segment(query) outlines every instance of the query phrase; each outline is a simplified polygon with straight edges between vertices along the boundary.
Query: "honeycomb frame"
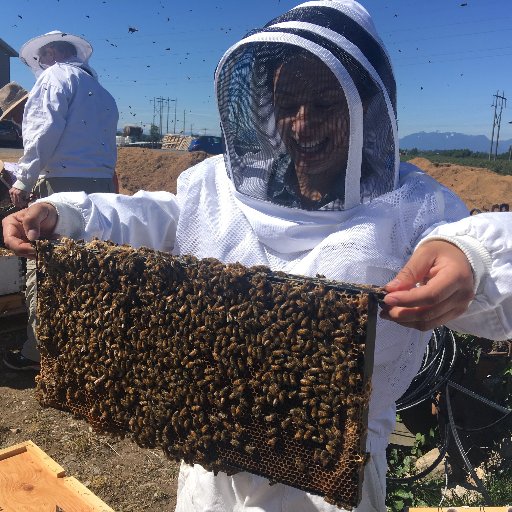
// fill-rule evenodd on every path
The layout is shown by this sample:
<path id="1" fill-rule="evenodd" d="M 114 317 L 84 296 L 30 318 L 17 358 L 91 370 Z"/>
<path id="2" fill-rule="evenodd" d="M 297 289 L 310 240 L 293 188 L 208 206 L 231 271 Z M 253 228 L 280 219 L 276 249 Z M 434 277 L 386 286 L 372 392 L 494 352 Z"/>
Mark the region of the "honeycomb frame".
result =
<path id="1" fill-rule="evenodd" d="M 363 471 L 367 458 L 365 447 L 378 300 L 383 296 L 382 289 L 273 272 L 264 266 L 250 267 L 188 256 L 178 257 L 144 248 L 139 249 L 96 240 L 88 243 L 64 239 L 36 242 L 37 263 L 38 323 L 37 333 L 41 358 L 41 371 L 36 383 L 36 396 L 41 404 L 64 410 L 87 420 L 97 431 L 130 436 L 140 447 L 161 447 L 169 458 L 203 465 L 206 469 L 232 474 L 242 470 L 322 496 L 326 501 L 351 510 L 361 499 Z"/>

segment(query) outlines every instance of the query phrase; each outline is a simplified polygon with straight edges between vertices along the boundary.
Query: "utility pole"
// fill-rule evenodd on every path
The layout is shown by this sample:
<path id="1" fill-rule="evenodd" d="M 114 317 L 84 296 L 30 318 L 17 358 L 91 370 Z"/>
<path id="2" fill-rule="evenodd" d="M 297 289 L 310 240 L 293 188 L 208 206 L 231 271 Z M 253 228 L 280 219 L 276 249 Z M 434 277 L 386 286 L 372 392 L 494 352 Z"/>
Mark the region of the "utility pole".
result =
<path id="1" fill-rule="evenodd" d="M 165 114 L 166 116 L 166 133 L 169 133 L 169 121 L 170 101 L 174 102 L 175 106 L 174 115 L 174 133 L 176 133 L 176 109 L 177 99 L 172 99 L 168 98 L 158 97 L 153 100 L 154 104 L 153 125 L 154 122 L 156 106 L 158 103 L 160 134 L 163 135 L 163 127 L 164 123 L 163 120 Z"/>
<path id="2" fill-rule="evenodd" d="M 162 136 L 163 132 L 162 122 L 163 106 L 163 102 L 164 100 L 161 96 L 159 99 L 158 97 L 159 103 L 159 113 L 160 125 L 159 123 L 160 129 L 160 136 Z"/>
<path id="3" fill-rule="evenodd" d="M 185 125 L 186 120 L 185 118 L 186 114 L 186 110 L 184 108 L 183 121 L 183 134 L 185 134 L 185 129 L 186 123 Z"/>
<path id="4" fill-rule="evenodd" d="M 167 124 L 166 133 L 169 133 L 169 104 L 170 100 L 171 99 L 167 98 Z"/>
<path id="5" fill-rule="evenodd" d="M 175 99 L 174 102 L 175 102 L 174 115 L 174 124 L 173 129 L 174 133 L 176 133 L 176 129 L 177 111 L 177 99 Z"/>
<path id="6" fill-rule="evenodd" d="M 502 111 L 504 107 L 506 107 L 506 100 L 503 90 L 501 96 L 498 90 L 494 97 L 493 104 L 490 106 L 494 107 L 493 125 L 491 139 L 491 146 L 489 154 L 489 160 L 491 160 L 493 153 L 494 148 L 494 160 L 496 160 L 497 156 L 499 139 L 499 135 L 501 122 Z M 496 141 L 494 144 L 494 138 L 495 128 L 497 133 L 496 137 Z"/>
<path id="7" fill-rule="evenodd" d="M 160 136 L 164 135 L 163 134 L 163 114 L 164 104 L 166 100 L 162 97 L 161 97 L 156 98 L 156 99 L 158 103 L 159 120 L 159 124 Z"/>
<path id="8" fill-rule="evenodd" d="M 176 131 L 177 111 L 177 98 L 173 99 L 169 99 L 168 97 L 168 102 L 174 102 L 174 119 L 173 132 L 175 135 Z"/>
<path id="9" fill-rule="evenodd" d="M 156 98 L 152 98 L 154 99 L 149 102 L 153 104 L 153 117 L 152 122 L 153 126 L 155 124 L 155 120 L 156 104 Z"/>
<path id="10" fill-rule="evenodd" d="M 509 147 L 509 156 L 508 160 L 511 161 L 512 159 L 512 145 L 510 146 Z M 509 124 L 512 124 L 512 121 L 509 121 Z"/>

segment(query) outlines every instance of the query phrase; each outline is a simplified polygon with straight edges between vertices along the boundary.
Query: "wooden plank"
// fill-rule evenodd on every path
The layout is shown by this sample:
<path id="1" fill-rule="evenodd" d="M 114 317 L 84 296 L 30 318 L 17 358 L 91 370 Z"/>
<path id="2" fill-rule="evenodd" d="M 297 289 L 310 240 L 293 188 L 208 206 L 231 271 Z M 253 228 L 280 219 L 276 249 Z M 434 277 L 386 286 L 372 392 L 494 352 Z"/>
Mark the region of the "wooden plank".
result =
<path id="1" fill-rule="evenodd" d="M 395 429 L 390 436 L 389 443 L 395 445 L 409 447 L 413 447 L 416 439 L 414 434 L 407 429 L 403 423 L 397 422 L 395 426 Z"/>
<path id="2" fill-rule="evenodd" d="M 115 512 L 111 508 L 76 479 L 65 475 L 65 470 L 55 461 L 30 440 L 25 442 L 0 450 L 0 512 L 54 512 L 59 509 L 68 512 Z"/>
<path id="3" fill-rule="evenodd" d="M 23 453 L 27 451 L 26 445 L 23 444 L 19 445 L 12 446 L 0 451 L 0 461 L 17 455 Z"/>
<path id="4" fill-rule="evenodd" d="M 57 478 L 63 478 L 66 476 L 64 468 L 63 468 L 48 455 L 36 445 L 32 442 L 27 442 L 26 445 L 27 450 L 34 458 L 38 459 L 41 464 L 45 468 Z"/>
<path id="5" fill-rule="evenodd" d="M 408 508 L 405 510 L 408 512 L 510 512 L 512 508 L 508 506 L 498 507 L 491 507 L 482 505 L 477 507 L 462 506 L 438 507 L 430 507 Z"/>

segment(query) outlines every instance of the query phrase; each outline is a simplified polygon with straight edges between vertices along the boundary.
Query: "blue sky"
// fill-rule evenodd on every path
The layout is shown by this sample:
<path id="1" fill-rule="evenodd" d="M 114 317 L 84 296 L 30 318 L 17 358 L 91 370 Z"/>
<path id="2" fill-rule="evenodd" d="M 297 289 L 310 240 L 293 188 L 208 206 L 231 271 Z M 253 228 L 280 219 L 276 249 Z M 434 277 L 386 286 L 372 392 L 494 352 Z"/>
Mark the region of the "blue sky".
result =
<path id="1" fill-rule="evenodd" d="M 135 1 L 131 0 L 18 0 L 2 13 L 0 37 L 16 50 L 30 38 L 55 29 L 84 36 L 94 46 L 94 53 L 90 62 L 99 74 L 101 81 L 116 99 L 120 112 L 119 126 L 136 124 L 148 129 L 154 114 L 153 99 L 160 97 L 172 100 L 163 112 L 163 130 L 173 132 L 176 106 L 176 131 L 212 134 L 218 133 L 218 115 L 213 93 L 213 75 L 216 64 L 226 49 L 251 29 L 260 26 L 299 3 L 288 0 L 201 0 L 181 2 L 158 0 Z M 509 98 L 509 106 L 503 111 L 500 140 L 512 138 L 512 38 L 512 0 L 362 0 L 362 4 L 369 10 L 391 56 L 398 86 L 398 120 L 400 137 L 419 131 L 454 131 L 474 135 L 491 135 L 493 120 L 493 95 L 499 91 Z M 34 84 L 34 76 L 16 59 L 11 59 L 11 78 L 28 89 Z M 137 32 L 129 33 L 128 27 L 135 27 Z"/>

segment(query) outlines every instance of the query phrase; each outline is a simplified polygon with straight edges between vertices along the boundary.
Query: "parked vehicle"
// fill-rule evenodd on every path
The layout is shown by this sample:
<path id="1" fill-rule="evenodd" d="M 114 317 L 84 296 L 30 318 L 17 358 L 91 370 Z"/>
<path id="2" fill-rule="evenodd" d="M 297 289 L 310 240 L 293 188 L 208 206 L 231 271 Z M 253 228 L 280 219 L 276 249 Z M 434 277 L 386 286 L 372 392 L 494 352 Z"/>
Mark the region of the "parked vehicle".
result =
<path id="1" fill-rule="evenodd" d="M 209 154 L 215 155 L 223 153 L 223 145 L 221 137 L 215 136 L 200 136 L 193 139 L 190 144 L 188 148 L 188 152 L 197 151 L 204 151 Z"/>
<path id="2" fill-rule="evenodd" d="M 16 124 L 9 120 L 0 121 L 0 146 L 5 147 L 22 147 L 22 138 L 21 131 L 16 125 Z"/>

